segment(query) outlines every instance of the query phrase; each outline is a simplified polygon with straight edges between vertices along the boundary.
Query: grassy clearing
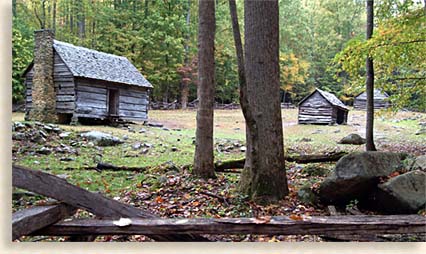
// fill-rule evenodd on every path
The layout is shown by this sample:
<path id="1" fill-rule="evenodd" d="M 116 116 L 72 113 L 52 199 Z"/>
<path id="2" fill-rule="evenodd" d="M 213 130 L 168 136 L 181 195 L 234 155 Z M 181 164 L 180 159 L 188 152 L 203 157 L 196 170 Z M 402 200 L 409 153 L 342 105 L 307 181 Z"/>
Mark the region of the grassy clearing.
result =
<path id="1" fill-rule="evenodd" d="M 18 163 L 30 166 L 34 166 L 34 161 L 38 161 L 41 168 L 62 169 L 66 167 L 77 168 L 94 165 L 99 160 L 121 166 L 152 166 L 171 161 L 177 165 L 191 164 L 193 160 L 195 131 L 195 122 L 196 110 L 185 110 L 161 111 L 150 111 L 150 121 L 163 123 L 169 130 L 165 130 L 161 128 L 147 127 L 137 123 L 131 127 L 136 131 L 131 133 L 127 128 L 115 128 L 107 126 L 76 126 L 60 125 L 65 131 L 80 132 L 96 130 L 112 134 L 120 138 L 128 137 L 125 144 L 115 147 L 100 148 L 87 145 L 79 146 L 80 151 L 79 155 L 75 157 L 75 161 L 67 162 L 62 162 L 57 154 L 45 155 L 28 155 L 17 159 Z M 338 145 L 336 142 L 350 133 L 358 133 L 364 137 L 364 111 L 350 111 L 349 124 L 340 126 L 304 125 L 297 125 L 297 109 L 282 110 L 283 119 L 285 150 L 290 153 L 318 153 L 336 151 L 350 151 L 363 150 L 363 146 Z M 407 112 L 402 112 L 393 115 L 382 114 L 377 117 L 375 123 L 375 135 L 378 148 L 381 144 L 406 143 L 419 146 L 424 146 L 426 142 L 424 135 L 415 135 L 419 122 L 426 121 L 426 114 Z M 228 145 L 237 142 L 244 144 L 245 134 L 244 120 L 240 110 L 215 110 L 215 125 L 214 132 L 216 143 Z M 237 149 L 227 152 L 223 152 L 218 149 L 214 152 L 216 160 L 223 160 L 242 157 L 244 154 Z M 146 155 L 132 149 L 132 144 L 138 142 L 148 143 L 154 145 Z M 23 121 L 23 114 L 13 114 L 12 121 Z M 146 133 L 138 133 L 141 128 L 145 129 Z M 172 152 L 172 147 L 176 147 L 178 151 Z M 303 141 L 302 138 L 308 138 L 308 141 Z"/>
<path id="2" fill-rule="evenodd" d="M 93 130 L 97 130 L 111 134 L 121 138 L 128 137 L 125 143 L 119 146 L 111 147 L 96 147 L 89 143 L 84 143 L 77 145 L 78 155 L 69 155 L 75 160 L 66 162 L 61 160 L 66 154 L 53 153 L 48 155 L 43 155 L 31 153 L 15 154 L 15 162 L 21 165 L 48 170 L 55 174 L 64 174 L 69 175 L 69 181 L 91 190 L 115 193 L 119 190 L 126 187 L 131 187 L 144 175 L 125 172 L 106 172 L 86 171 L 84 167 L 93 167 L 100 161 L 111 163 L 118 166 L 141 167 L 159 165 L 170 161 L 179 166 L 190 164 L 193 162 L 196 110 L 183 110 L 163 111 L 150 111 L 150 121 L 163 123 L 168 129 L 149 127 L 138 124 L 133 125 L 132 129 L 136 132 L 131 132 L 126 128 L 115 128 L 107 126 L 77 126 L 59 125 L 62 129 L 76 133 Z M 358 133 L 364 136 L 364 111 L 350 111 L 349 124 L 340 126 L 302 125 L 297 125 L 297 109 L 287 109 L 282 111 L 283 119 L 285 150 L 289 153 L 319 153 L 337 151 L 352 151 L 363 150 L 363 146 L 338 145 L 336 142 L 349 133 Z M 426 114 L 407 112 L 402 112 L 393 115 L 387 114 L 378 115 L 376 119 L 376 141 L 379 148 L 383 144 L 389 145 L 402 143 L 426 147 L 425 137 L 420 135 L 414 135 L 420 121 L 426 121 Z M 244 120 L 240 110 L 216 110 L 214 131 L 216 144 L 231 145 L 235 143 L 244 144 L 245 134 Z M 215 155 L 215 160 L 224 160 L 244 157 L 243 152 L 236 148 L 227 153 L 216 148 Z M 131 146 L 137 142 L 146 143 L 153 145 L 146 154 L 141 154 L 139 150 L 134 150 Z M 61 142 L 68 145 L 79 135 L 74 133 L 69 139 L 49 144 L 52 147 L 59 146 Z M 11 121 L 22 121 L 24 116 L 22 113 L 14 113 Z M 146 129 L 146 133 L 138 133 L 141 128 Z M 177 151 L 172 152 L 172 147 L 177 147 Z M 307 137 L 310 141 L 301 141 Z M 20 145 L 15 142 L 15 146 Z"/>

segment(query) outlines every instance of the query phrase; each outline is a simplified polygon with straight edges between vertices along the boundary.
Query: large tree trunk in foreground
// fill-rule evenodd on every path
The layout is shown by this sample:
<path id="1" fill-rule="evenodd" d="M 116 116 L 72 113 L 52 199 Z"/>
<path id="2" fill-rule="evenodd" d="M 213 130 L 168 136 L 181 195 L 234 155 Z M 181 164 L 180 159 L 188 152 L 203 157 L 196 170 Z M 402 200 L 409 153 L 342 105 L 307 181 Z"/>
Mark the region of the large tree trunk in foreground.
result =
<path id="1" fill-rule="evenodd" d="M 199 104 L 197 112 L 197 116 L 196 143 L 193 174 L 203 178 L 215 178 L 213 155 L 213 117 L 214 95 L 214 73 L 215 69 L 214 58 L 215 17 L 215 5 L 214 1 L 205 1 L 199 0 L 199 20 L 198 43 L 198 74 Z"/>
<path id="2" fill-rule="evenodd" d="M 261 203 L 269 203 L 276 202 L 288 194 L 288 188 L 284 165 L 283 136 L 279 93 L 280 89 L 279 79 L 278 22 L 278 1 L 245 1 L 245 73 L 247 85 L 247 94 L 249 109 L 255 122 L 254 126 L 248 125 L 250 135 L 248 137 L 250 146 L 244 170 L 239 185 L 240 189 L 250 196 L 252 200 Z"/>
<path id="3" fill-rule="evenodd" d="M 367 102 L 366 110 L 367 108 L 366 115 L 366 151 L 377 151 L 374 142 L 374 83 L 374 75 L 373 60 L 371 56 L 367 56 L 366 65 L 366 93 L 367 99 L 366 104 Z M 374 20 L 374 0 L 367 0 L 367 18 L 366 35 L 366 39 L 369 40 L 372 36 L 373 32 Z"/>

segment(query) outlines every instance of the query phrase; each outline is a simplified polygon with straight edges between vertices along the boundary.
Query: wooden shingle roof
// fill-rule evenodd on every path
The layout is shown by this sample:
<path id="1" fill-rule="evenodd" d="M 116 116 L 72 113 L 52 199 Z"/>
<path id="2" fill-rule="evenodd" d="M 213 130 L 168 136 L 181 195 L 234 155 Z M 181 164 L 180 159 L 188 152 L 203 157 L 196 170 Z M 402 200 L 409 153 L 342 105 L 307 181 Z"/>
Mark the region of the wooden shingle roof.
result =
<path id="1" fill-rule="evenodd" d="M 53 46 L 55 50 L 59 55 L 75 77 L 81 77 L 102 80 L 113 82 L 139 86 L 143 87 L 152 88 L 152 86 L 136 68 L 126 57 L 118 56 L 86 48 L 55 40 Z"/>
<path id="2" fill-rule="evenodd" d="M 389 95 L 385 92 L 381 92 L 380 90 L 374 89 L 374 99 L 377 100 L 383 100 L 389 97 Z M 361 92 L 361 93 L 355 96 L 355 100 L 356 99 L 366 100 L 366 92 Z"/>
<path id="3" fill-rule="evenodd" d="M 326 100 L 332 105 L 340 108 L 345 110 L 349 110 L 349 108 L 344 105 L 334 94 L 324 91 L 318 88 L 316 88 L 315 91 L 310 94 L 303 99 L 299 102 L 299 105 L 303 103 L 305 101 L 315 93 L 317 92 Z"/>

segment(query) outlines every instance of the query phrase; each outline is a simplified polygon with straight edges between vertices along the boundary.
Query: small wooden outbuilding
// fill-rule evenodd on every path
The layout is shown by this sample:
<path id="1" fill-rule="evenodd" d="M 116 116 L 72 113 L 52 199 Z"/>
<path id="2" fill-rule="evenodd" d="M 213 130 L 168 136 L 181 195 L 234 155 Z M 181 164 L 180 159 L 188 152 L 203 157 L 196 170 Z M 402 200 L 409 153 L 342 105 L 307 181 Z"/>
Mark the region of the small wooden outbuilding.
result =
<path id="1" fill-rule="evenodd" d="M 314 92 L 307 96 L 299 102 L 298 121 L 299 124 L 346 124 L 349 110 L 336 96 L 328 92 L 323 91 L 317 88 L 316 88 Z"/>
<path id="2" fill-rule="evenodd" d="M 387 108 L 391 105 L 390 104 L 386 99 L 390 96 L 386 93 L 380 91 L 376 89 L 374 91 L 374 108 L 377 109 L 383 109 Z M 354 109 L 362 110 L 366 110 L 366 101 L 367 99 L 366 92 L 363 92 L 354 97 Z"/>
<path id="3" fill-rule="evenodd" d="M 78 121 L 84 118 L 118 120 L 116 119 L 143 121 L 147 121 L 148 105 L 148 93 L 152 86 L 127 58 L 105 53 L 55 40 L 52 29 L 35 31 L 35 39 L 34 60 L 24 73 L 26 89 L 26 118 L 30 120 L 65 123 L 71 121 Z"/>

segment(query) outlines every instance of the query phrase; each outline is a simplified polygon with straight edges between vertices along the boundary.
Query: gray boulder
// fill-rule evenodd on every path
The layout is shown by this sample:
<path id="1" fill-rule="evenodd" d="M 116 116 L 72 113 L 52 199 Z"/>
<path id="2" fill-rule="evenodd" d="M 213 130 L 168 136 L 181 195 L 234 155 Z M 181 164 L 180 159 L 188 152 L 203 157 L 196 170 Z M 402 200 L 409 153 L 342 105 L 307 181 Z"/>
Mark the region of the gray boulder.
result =
<path id="1" fill-rule="evenodd" d="M 159 127 L 160 128 L 164 126 L 164 125 L 160 123 L 156 123 L 152 122 L 147 124 L 149 125 L 147 126 L 154 127 Z"/>
<path id="2" fill-rule="evenodd" d="M 37 153 L 47 155 L 51 153 L 53 151 L 49 148 L 45 147 L 42 147 L 36 151 Z"/>
<path id="3" fill-rule="evenodd" d="M 23 133 L 17 132 L 19 133 L 13 133 L 12 135 L 12 139 L 15 140 L 25 140 L 27 138 L 25 134 Z"/>
<path id="4" fill-rule="evenodd" d="M 395 177 L 384 183 L 379 185 L 376 193 L 373 198 L 378 210 L 382 212 L 391 214 L 406 213 L 415 213 L 421 209 L 425 209 L 426 201 L 426 173 L 422 171 L 416 170 Z"/>
<path id="5" fill-rule="evenodd" d="M 59 134 L 59 137 L 62 138 L 68 138 L 71 134 L 71 132 L 63 132 Z"/>
<path id="6" fill-rule="evenodd" d="M 19 131 L 25 129 L 25 124 L 24 124 L 20 122 L 14 122 L 12 126 L 13 131 Z"/>
<path id="7" fill-rule="evenodd" d="M 312 190 L 310 186 L 306 185 L 300 188 L 297 193 L 297 198 L 303 203 L 307 204 L 314 205 L 318 203 L 318 198 Z"/>
<path id="8" fill-rule="evenodd" d="M 416 135 L 422 135 L 426 134 L 426 127 L 422 127 L 422 128 L 418 130 L 415 134 Z"/>
<path id="9" fill-rule="evenodd" d="M 341 144 L 361 145 L 366 143 L 366 140 L 357 134 L 353 133 L 341 139 L 338 143 Z"/>
<path id="10" fill-rule="evenodd" d="M 89 140 L 95 141 L 98 146 L 113 146 L 124 143 L 123 141 L 116 137 L 109 134 L 104 133 L 99 131 L 91 131 L 89 132 L 83 133 L 82 132 L 81 137 L 87 138 Z"/>
<path id="11" fill-rule="evenodd" d="M 142 147 L 142 143 L 141 142 L 137 142 L 133 144 L 132 147 L 134 150 L 137 150 L 141 148 Z"/>
<path id="12" fill-rule="evenodd" d="M 417 169 L 421 170 L 426 171 L 426 155 L 421 155 L 423 156 L 418 156 L 415 160 L 413 167 L 413 169 Z"/>
<path id="13" fill-rule="evenodd" d="M 322 202 L 327 203 L 344 204 L 351 200 L 365 198 L 370 192 L 376 188 L 380 177 L 387 176 L 401 167 L 402 161 L 406 156 L 407 154 L 386 152 L 363 152 L 359 153 L 354 153 L 344 156 L 338 161 L 334 170 L 330 176 L 326 178 L 324 182 L 320 184 L 319 195 Z"/>

